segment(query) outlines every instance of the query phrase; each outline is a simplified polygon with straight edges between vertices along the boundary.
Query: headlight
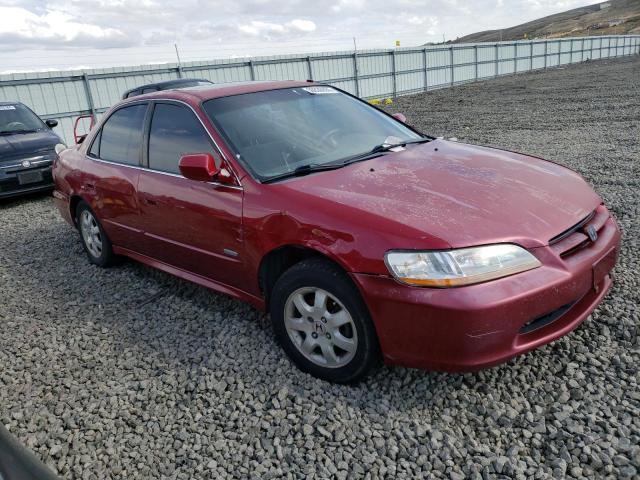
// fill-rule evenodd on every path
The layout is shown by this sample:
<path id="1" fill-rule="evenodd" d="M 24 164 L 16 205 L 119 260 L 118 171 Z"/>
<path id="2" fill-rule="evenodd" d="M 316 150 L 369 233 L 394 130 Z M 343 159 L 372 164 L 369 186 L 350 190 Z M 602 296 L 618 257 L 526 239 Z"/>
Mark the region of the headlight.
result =
<path id="1" fill-rule="evenodd" d="M 499 278 L 539 267 L 541 263 L 531 254 L 521 247 L 511 244 L 498 244 L 492 245 L 444 251 L 417 251 L 413 252 L 401 251 L 391 251 L 386 253 L 385 260 L 390 273 L 401 282 L 411 285 L 431 287 L 449 287 L 473 284 Z"/>

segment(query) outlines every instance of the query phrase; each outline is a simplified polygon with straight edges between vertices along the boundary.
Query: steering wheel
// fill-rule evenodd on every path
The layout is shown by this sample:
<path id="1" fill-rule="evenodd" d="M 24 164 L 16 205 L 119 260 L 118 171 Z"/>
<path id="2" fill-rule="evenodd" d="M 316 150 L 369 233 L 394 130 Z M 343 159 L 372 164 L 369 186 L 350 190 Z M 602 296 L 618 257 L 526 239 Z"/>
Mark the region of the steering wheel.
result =
<path id="1" fill-rule="evenodd" d="M 334 136 L 342 131 L 338 128 L 334 128 L 325 134 L 319 139 L 319 143 L 323 144 L 324 145 L 328 144 L 334 149 L 338 147 L 338 143 L 334 137 Z"/>
<path id="2" fill-rule="evenodd" d="M 18 128 L 26 128 L 26 125 L 21 122 L 17 121 L 16 121 L 6 124 L 5 128 L 9 130 L 15 129 Z"/>

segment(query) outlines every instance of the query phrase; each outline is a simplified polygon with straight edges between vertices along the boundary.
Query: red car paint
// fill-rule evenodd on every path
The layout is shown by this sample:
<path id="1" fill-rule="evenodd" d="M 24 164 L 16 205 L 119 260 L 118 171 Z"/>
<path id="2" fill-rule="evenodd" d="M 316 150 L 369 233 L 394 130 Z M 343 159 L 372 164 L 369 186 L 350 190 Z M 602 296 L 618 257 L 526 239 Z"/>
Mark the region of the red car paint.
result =
<path id="1" fill-rule="evenodd" d="M 97 128 L 81 146 L 65 151 L 54 165 L 57 205 L 65 220 L 74 225 L 71 210 L 74 199 L 82 198 L 92 207 L 114 245 L 115 252 L 250 303 L 259 310 L 267 307 L 259 279 L 260 264 L 268 253 L 291 244 L 311 249 L 341 265 L 357 285 L 370 311 L 386 362 L 408 366 L 453 371 L 471 370 L 494 365 L 556 339 L 578 326 L 595 308 L 611 286 L 610 271 L 615 264 L 620 241 L 619 229 L 599 197 L 578 174 L 551 162 L 507 151 L 439 140 L 339 169 L 268 184 L 257 182 L 243 168 L 204 113 L 200 103 L 216 97 L 267 90 L 308 85 L 300 82 L 275 82 L 220 86 L 192 91 L 168 91 L 135 97 L 132 101 L 174 98 L 192 107 L 221 151 L 224 166 L 231 174 L 227 183 L 208 183 L 95 160 L 85 155 Z M 450 289 L 421 288 L 400 284 L 390 276 L 383 257 L 389 249 L 445 249 L 494 243 L 516 243 L 526 248 L 543 263 L 540 268 L 480 284 Z M 589 222 L 599 233 L 598 241 L 590 242 L 581 230 L 550 246 L 550 240 L 596 211 Z M 524 324 L 570 304 L 571 308 L 552 323 L 529 333 L 521 333 Z"/>

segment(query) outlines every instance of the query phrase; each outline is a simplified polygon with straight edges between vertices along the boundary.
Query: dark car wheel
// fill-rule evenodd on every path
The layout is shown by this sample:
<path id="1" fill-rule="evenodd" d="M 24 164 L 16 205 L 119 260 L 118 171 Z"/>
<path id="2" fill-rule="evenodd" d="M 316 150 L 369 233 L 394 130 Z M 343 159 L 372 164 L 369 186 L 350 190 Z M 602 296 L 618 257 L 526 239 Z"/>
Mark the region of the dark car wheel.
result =
<path id="1" fill-rule="evenodd" d="M 328 381 L 339 383 L 353 383 L 365 377 L 381 360 L 377 337 L 367 309 L 358 291 L 346 274 L 328 261 L 320 259 L 312 259 L 300 262 L 289 269 L 278 279 L 271 294 L 270 313 L 276 337 L 285 351 L 301 370 Z"/>
<path id="2" fill-rule="evenodd" d="M 76 219 L 82 242 L 84 249 L 92 263 L 102 267 L 107 267 L 113 264 L 115 260 L 115 255 L 112 249 L 112 245 L 108 237 L 89 206 L 84 202 L 80 202 L 76 209 Z"/>

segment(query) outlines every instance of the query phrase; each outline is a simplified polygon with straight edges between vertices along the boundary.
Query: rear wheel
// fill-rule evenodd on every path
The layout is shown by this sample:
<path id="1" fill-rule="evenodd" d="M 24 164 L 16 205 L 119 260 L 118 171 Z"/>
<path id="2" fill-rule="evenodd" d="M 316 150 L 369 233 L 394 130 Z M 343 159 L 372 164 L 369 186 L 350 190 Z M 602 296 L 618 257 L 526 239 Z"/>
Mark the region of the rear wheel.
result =
<path id="1" fill-rule="evenodd" d="M 283 348 L 300 369 L 322 379 L 338 383 L 350 383 L 358 381 L 368 374 L 379 362 L 380 357 L 377 337 L 368 312 L 357 290 L 345 273 L 329 262 L 321 259 L 304 260 L 293 266 L 278 279 L 271 295 L 270 312 L 276 335 Z"/>
<path id="2" fill-rule="evenodd" d="M 95 264 L 102 267 L 107 267 L 113 264 L 115 260 L 115 255 L 112 249 L 112 244 L 88 204 L 84 202 L 80 202 L 76 209 L 76 215 L 77 223 L 84 249 L 90 261 Z"/>

